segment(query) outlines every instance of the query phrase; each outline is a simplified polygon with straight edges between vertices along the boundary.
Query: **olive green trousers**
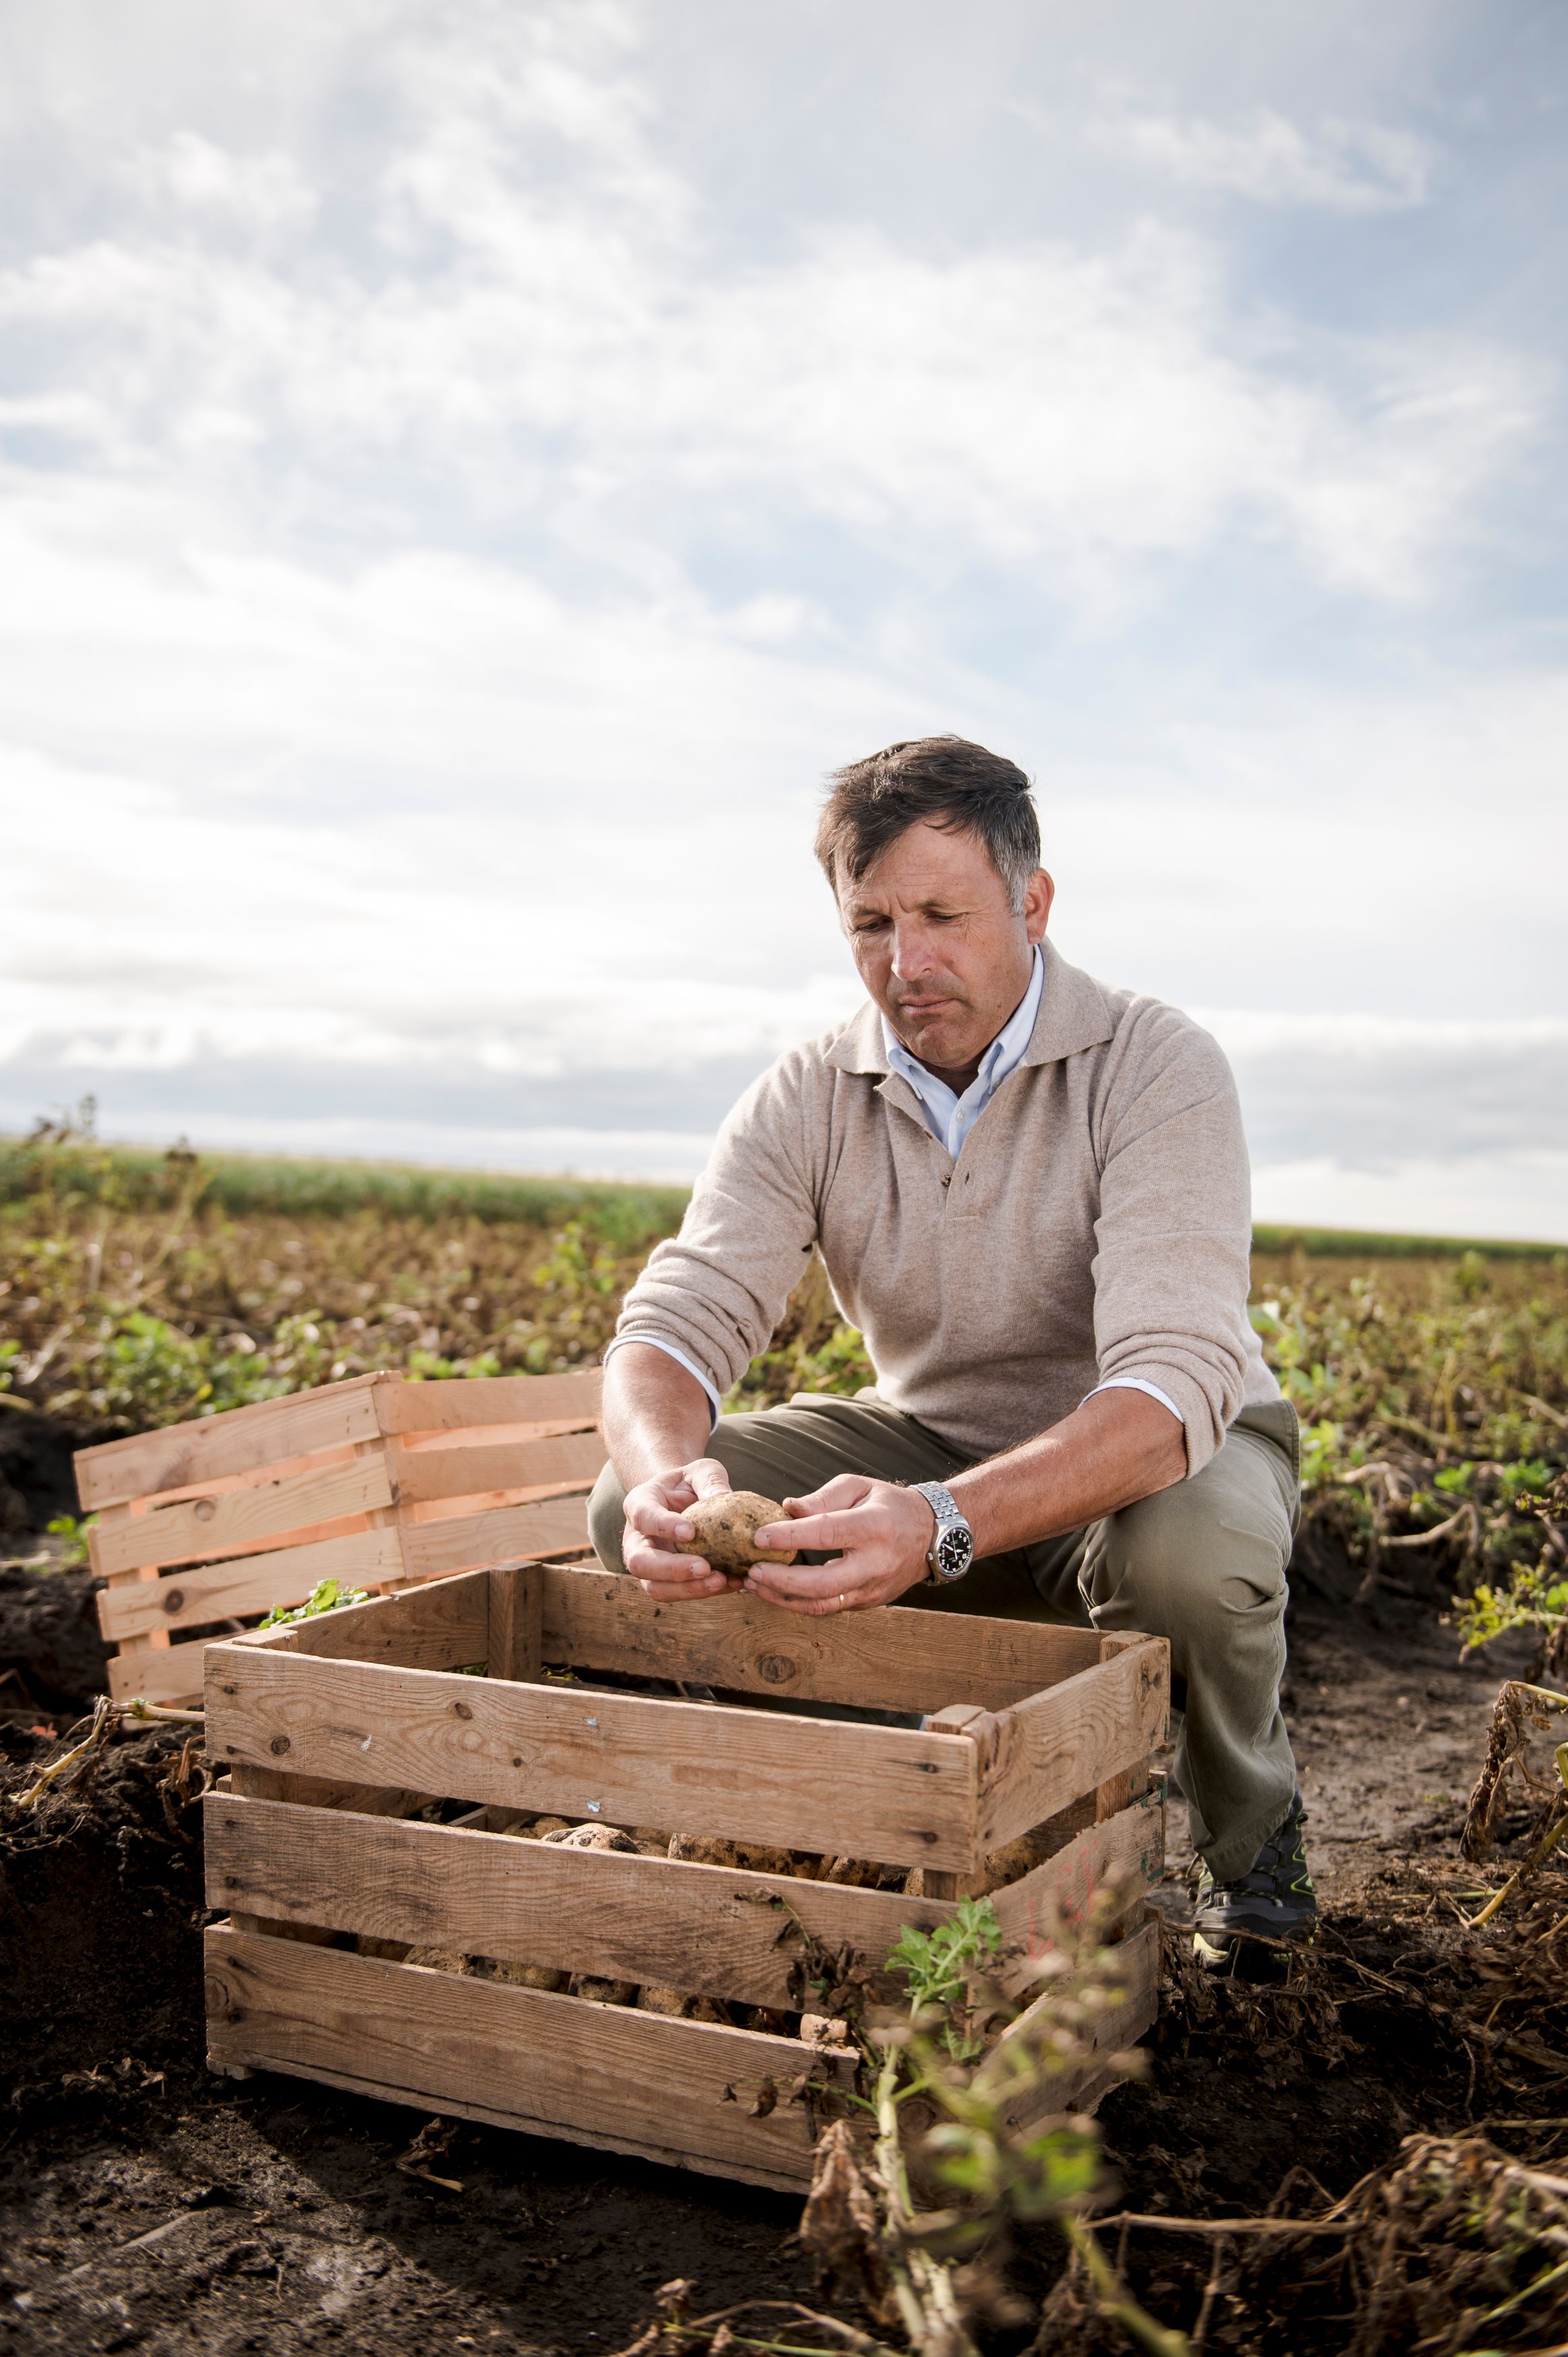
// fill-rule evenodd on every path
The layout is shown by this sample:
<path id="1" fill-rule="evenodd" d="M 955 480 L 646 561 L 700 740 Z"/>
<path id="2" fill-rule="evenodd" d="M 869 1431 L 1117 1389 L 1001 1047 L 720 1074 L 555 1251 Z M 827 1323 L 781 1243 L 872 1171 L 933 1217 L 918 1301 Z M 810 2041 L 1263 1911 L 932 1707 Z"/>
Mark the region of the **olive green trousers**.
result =
<path id="1" fill-rule="evenodd" d="M 1189 1805 L 1193 1842 L 1220 1882 L 1243 1874 L 1289 1807 L 1296 1775 L 1278 1695 L 1285 1660 L 1286 1571 L 1299 1508 L 1299 1437 L 1294 1409 L 1283 1401 L 1241 1411 L 1219 1452 L 1197 1475 L 1072 1533 L 979 1562 L 952 1587 L 918 1587 L 900 1600 L 914 1607 L 1157 1634 L 1171 1642 L 1174 1703 L 1183 1715 L 1173 1773 Z M 721 1417 L 708 1446 L 737 1487 L 777 1498 L 806 1495 L 844 1471 L 901 1483 L 949 1480 L 970 1462 L 916 1421 L 872 1399 L 800 1394 L 784 1407 Z M 602 1565 L 622 1572 L 623 1490 L 607 1466 L 590 1500 L 590 1534 Z"/>

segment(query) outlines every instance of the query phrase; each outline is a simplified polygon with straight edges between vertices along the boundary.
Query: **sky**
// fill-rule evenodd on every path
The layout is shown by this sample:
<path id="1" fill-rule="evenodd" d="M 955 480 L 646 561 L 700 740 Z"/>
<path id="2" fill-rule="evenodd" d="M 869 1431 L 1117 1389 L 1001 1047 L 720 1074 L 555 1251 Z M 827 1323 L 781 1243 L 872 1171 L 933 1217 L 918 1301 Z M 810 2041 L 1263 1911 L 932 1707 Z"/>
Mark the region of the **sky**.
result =
<path id="1" fill-rule="evenodd" d="M 1260 10 L 1255 0 L 853 0 L 747 10 L 713 0 L 0 0 L 0 1131 L 93 1093 L 107 1135 L 526 1168 L 690 1178 L 728 1103 L 775 1054 L 849 1014 L 859 991 L 809 843 L 826 771 L 895 738 L 954 730 L 1005 752 L 1035 779 L 1062 952 L 1100 976 L 1184 1005 L 1226 1044 L 1241 1083 L 1260 1218 L 1568 1241 L 1568 16 L 1555 0 L 1393 0 Z"/>

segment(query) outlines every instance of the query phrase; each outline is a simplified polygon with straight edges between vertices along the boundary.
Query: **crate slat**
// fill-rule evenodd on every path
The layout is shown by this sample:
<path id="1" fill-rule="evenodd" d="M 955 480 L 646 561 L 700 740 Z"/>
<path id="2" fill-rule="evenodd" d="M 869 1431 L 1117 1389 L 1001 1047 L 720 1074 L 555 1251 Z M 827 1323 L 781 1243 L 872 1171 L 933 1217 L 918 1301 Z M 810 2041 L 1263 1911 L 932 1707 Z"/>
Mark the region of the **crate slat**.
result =
<path id="1" fill-rule="evenodd" d="M 596 1422 L 599 1415 L 602 1391 L 602 1370 L 596 1367 L 562 1374 L 406 1383 L 380 1395 L 381 1430 L 389 1436 L 580 1416 L 585 1426 Z"/>
<path id="2" fill-rule="evenodd" d="M 402 1378 L 388 1374 L 359 1377 L 82 1450 L 75 1455 L 79 1495 L 85 1512 L 229 1476 L 263 1469 L 283 1460 L 377 1437 L 376 1387 L 399 1388 Z"/>
<path id="3" fill-rule="evenodd" d="M 537 1559 L 588 1547 L 587 1496 L 576 1496 L 493 1509 L 476 1514 L 403 1525 L 404 1560 L 410 1577 L 423 1580 L 501 1560 Z"/>
<path id="4" fill-rule="evenodd" d="M 974 1844 L 978 1749 L 959 1738 L 628 1695 L 506 1684 L 275 1652 L 242 1644 L 214 1644 L 206 1649 L 207 1741 L 209 1758 L 350 1781 L 399 1785 L 484 1803 L 729 1836 L 873 1860 L 969 1869 L 979 1861 Z"/>
<path id="5" fill-rule="evenodd" d="M 657 1985 L 775 2008 L 800 2006 L 789 1972 L 805 1952 L 786 1907 L 811 1934 L 833 1949 L 852 1946 L 878 1966 L 906 1923 L 933 1929 L 955 1911 L 945 1903 L 703 1865 L 606 1852 L 580 1851 L 492 1833 L 341 1814 L 213 1793 L 205 1803 L 208 1905 L 302 1924 Z"/>
<path id="6" fill-rule="evenodd" d="M 264 1631 L 251 1631 L 228 1641 L 250 1651 L 309 1654 L 430 1670 L 467 1667 L 487 1659 L 489 1641 L 489 1574 L 475 1571 L 356 1606 L 339 1606 L 332 1611 Z"/>
<path id="7" fill-rule="evenodd" d="M 983 1761 L 980 1824 L 982 1847 L 988 1852 L 1022 1835 L 1148 1756 L 1165 1740 L 1168 1721 L 1169 1648 L 1164 1639 L 1144 1639 L 1058 1685 L 965 1730 Z"/>
<path id="8" fill-rule="evenodd" d="M 89 1534 L 94 1567 L 101 1576 L 220 1558 L 263 1543 L 391 1506 L 393 1498 L 387 1468 L 378 1448 L 353 1459 L 188 1502 L 104 1520 Z"/>
<path id="9" fill-rule="evenodd" d="M 390 1463 L 399 1504 L 413 1505 L 497 1491 L 519 1491 L 573 1481 L 590 1486 L 607 1459 L 602 1437 L 592 1429 L 582 1433 L 546 1438 L 417 1449 L 392 1443 Z"/>
<path id="10" fill-rule="evenodd" d="M 1165 1859 L 1165 1812 L 1162 1793 L 1151 1793 L 1121 1812 L 1074 1835 L 1040 1867 L 991 1895 L 1002 1935 L 1004 1962 L 997 1978 L 1015 2000 L 1030 1989 L 1058 1920 L 1071 1925 L 1080 1924 L 1109 1875 L 1114 1872 L 1148 1886 L 1159 1879 Z"/>
<path id="11" fill-rule="evenodd" d="M 543 1592 L 543 1658 L 601 1670 L 695 1680 L 736 1690 L 897 1710 L 930 1710 L 962 1700 L 993 1711 L 1018 1703 L 1098 1662 L 1101 1641 L 1094 1631 L 899 1607 L 816 1620 L 787 1612 L 743 1591 L 672 1606 L 653 1601 L 635 1580 L 597 1569 L 546 1566 Z"/>
<path id="12" fill-rule="evenodd" d="M 850 2085 L 854 2058 L 761 2033 L 684 2021 L 218 1927 L 206 1933 L 209 2058 L 215 2066 L 278 2070 L 401 2102 L 792 2190 L 808 2181 L 820 2108 L 781 2092 L 807 2067 L 825 2081 Z M 773 2109 L 753 2117 L 751 2107 L 769 2078 L 780 2091 Z"/>
<path id="13" fill-rule="evenodd" d="M 172 1631 L 243 1618 L 297 1602 L 320 1581 L 331 1577 L 349 1588 L 402 1578 L 403 1565 L 396 1530 L 382 1528 L 190 1569 L 152 1581 L 136 1581 L 104 1590 L 99 1598 L 99 1623 L 104 1637 L 122 1641 L 160 1628 Z"/>
<path id="14" fill-rule="evenodd" d="M 1135 2046 L 1154 2026 L 1157 2018 L 1162 1933 L 1156 1921 L 1132 1931 L 1118 1945 L 1117 1957 L 1123 1992 L 1121 2001 L 1100 2018 L 1093 2029 L 1092 2043 L 1097 2056 L 1106 2061 L 1081 2071 L 1043 2080 L 1035 2089 L 1005 2098 L 1000 2106 L 1004 2119 L 1016 2130 L 1026 2130 L 1047 2116 L 1068 2110 L 1090 2108 L 1120 2075 L 1111 2065 L 1112 2058 Z M 993 2061 L 1009 2044 L 1028 2040 L 1052 1999 L 1047 1991 L 1011 2024 L 997 2042 Z"/>

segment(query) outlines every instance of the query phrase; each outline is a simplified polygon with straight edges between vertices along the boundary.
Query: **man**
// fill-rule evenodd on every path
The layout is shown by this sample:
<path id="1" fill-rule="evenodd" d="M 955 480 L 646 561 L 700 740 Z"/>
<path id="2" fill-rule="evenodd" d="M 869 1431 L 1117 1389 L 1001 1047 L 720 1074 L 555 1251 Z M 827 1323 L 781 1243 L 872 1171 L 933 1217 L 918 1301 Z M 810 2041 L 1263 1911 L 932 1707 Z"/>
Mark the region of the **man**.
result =
<path id="1" fill-rule="evenodd" d="M 755 1566 L 744 1585 L 789 1611 L 826 1615 L 905 1602 L 1162 1634 L 1171 1641 L 1175 1700 L 1186 1714 L 1175 1765 L 1204 1867 L 1197 1919 L 1200 1954 L 1220 1964 L 1239 1937 L 1310 1938 L 1316 1921 L 1294 1765 L 1279 1702 L 1288 1560 L 1299 1500 L 1297 1429 L 1248 1321 L 1251 1182 L 1234 1083 L 1219 1047 L 1176 1009 L 1092 981 L 1046 941 L 1052 898 L 1027 780 L 1012 763 L 960 738 L 898 743 L 835 774 L 815 843 L 871 1004 L 840 1030 L 781 1056 L 729 1115 L 676 1239 L 660 1244 L 628 1298 L 606 1363 L 605 1423 L 610 1458 L 589 1514 L 598 1556 L 666 1602 L 713 1596 L 732 1583 L 688 1553 L 691 1503 L 736 1486 L 783 1500 L 787 1520 L 758 1532 L 758 1544 L 828 1558 Z M 768 1413 L 720 1417 L 720 1397 L 764 1346 L 815 1246 L 845 1316 L 864 1333 L 878 1382 L 852 1399 L 806 1394 Z"/>

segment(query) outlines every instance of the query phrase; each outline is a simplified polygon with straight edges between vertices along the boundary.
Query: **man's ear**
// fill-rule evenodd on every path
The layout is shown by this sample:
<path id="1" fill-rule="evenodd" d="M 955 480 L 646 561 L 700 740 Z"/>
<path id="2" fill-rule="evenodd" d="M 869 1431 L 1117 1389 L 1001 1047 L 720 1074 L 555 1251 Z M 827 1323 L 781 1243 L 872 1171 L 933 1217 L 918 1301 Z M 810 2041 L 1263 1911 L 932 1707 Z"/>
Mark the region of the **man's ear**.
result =
<path id="1" fill-rule="evenodd" d="M 1027 938 L 1032 945 L 1037 945 L 1045 937 L 1055 894 L 1054 878 L 1042 867 L 1035 870 L 1027 887 L 1023 912 Z"/>

